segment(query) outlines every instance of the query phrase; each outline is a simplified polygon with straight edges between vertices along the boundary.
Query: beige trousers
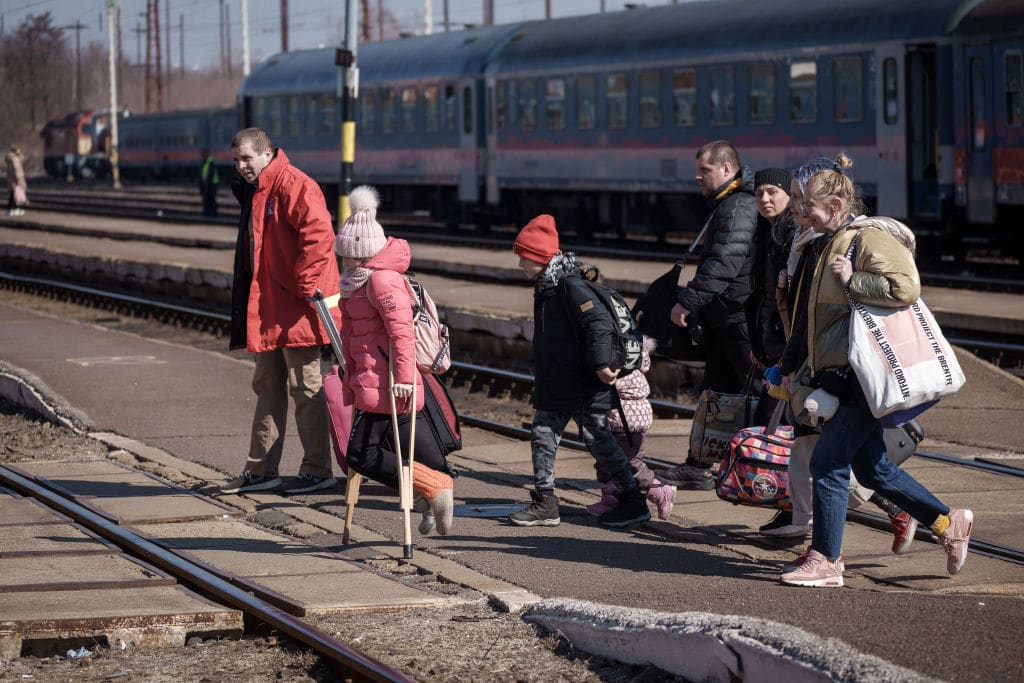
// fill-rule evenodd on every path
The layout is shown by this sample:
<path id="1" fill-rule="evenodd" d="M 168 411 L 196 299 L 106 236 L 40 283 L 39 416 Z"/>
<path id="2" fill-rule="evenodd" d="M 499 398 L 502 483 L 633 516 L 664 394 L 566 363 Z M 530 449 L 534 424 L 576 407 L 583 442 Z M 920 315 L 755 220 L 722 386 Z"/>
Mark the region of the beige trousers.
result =
<path id="1" fill-rule="evenodd" d="M 286 426 L 289 394 L 294 402 L 294 415 L 298 433 L 304 453 L 299 472 L 319 477 L 330 477 L 332 473 L 331 451 L 326 403 L 323 395 L 319 347 L 282 348 L 256 354 L 252 387 L 257 397 L 256 407 L 252 427 L 251 443 L 245 470 L 259 476 L 279 476 L 278 468 L 282 455 Z"/>

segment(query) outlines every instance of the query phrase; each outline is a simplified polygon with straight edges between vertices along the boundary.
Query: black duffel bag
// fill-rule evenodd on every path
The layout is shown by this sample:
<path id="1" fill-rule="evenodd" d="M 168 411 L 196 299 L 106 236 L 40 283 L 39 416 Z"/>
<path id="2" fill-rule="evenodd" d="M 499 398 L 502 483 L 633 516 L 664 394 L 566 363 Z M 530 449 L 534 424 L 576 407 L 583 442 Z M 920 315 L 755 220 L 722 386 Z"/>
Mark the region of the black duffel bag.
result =
<path id="1" fill-rule="evenodd" d="M 671 309 L 678 303 L 679 280 L 684 261 L 677 261 L 670 271 L 657 278 L 637 300 L 632 309 L 633 316 L 641 333 L 657 342 L 656 354 L 670 359 L 692 361 L 703 360 L 704 354 L 699 345 L 701 326 L 698 314 L 691 314 L 687 319 L 687 327 L 681 327 L 672 322 L 670 318 Z"/>

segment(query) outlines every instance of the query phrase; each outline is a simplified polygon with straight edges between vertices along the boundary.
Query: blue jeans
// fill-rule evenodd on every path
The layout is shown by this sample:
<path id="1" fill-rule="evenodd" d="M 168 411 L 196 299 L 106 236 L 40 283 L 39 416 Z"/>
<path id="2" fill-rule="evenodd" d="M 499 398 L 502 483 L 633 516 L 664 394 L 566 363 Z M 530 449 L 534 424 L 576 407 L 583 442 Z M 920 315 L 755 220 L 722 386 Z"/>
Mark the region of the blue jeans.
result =
<path id="1" fill-rule="evenodd" d="M 810 470 L 813 477 L 813 506 L 812 549 L 833 560 L 840 556 L 848 501 L 851 469 L 861 483 L 898 506 L 923 524 L 930 527 L 939 515 L 948 513 L 949 509 L 917 481 L 889 460 L 886 453 L 882 427 L 864 403 L 862 396 L 857 396 L 854 404 L 842 403 L 833 418 L 824 424 L 821 435 L 811 457 Z"/>
<path id="2" fill-rule="evenodd" d="M 611 432 L 607 420 L 607 411 L 592 412 L 582 411 L 575 413 L 545 410 L 536 410 L 531 431 L 531 448 L 536 490 L 551 492 L 555 490 L 555 462 L 558 445 L 569 420 L 575 419 L 586 447 L 596 461 L 595 465 L 598 470 L 607 473 L 619 493 L 637 488 L 637 483 L 632 473 L 627 457 Z"/>

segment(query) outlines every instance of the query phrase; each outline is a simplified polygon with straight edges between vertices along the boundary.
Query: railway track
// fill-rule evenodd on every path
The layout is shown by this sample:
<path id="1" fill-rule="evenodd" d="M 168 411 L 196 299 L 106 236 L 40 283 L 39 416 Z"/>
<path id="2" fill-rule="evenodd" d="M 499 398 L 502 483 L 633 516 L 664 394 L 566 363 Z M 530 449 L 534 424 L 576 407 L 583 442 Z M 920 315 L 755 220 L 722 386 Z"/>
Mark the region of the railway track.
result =
<path id="1" fill-rule="evenodd" d="M 40 503 L 50 510 L 61 514 L 122 549 L 131 556 L 140 559 L 165 571 L 183 584 L 204 594 L 221 604 L 240 610 L 253 622 L 271 627 L 308 648 L 332 664 L 338 673 L 350 679 L 387 682 L 412 681 L 405 674 L 363 653 L 316 628 L 241 589 L 207 570 L 95 513 L 56 491 L 45 487 L 5 467 L 0 466 L 0 484 Z"/>
<path id="2" fill-rule="evenodd" d="M 126 315 L 150 317 L 161 322 L 188 326 L 202 331 L 225 332 L 231 316 L 220 313 L 129 295 L 49 280 L 0 273 L 0 284 L 23 290 L 67 297 L 71 302 L 119 312 Z M 475 364 L 456 361 L 452 365 L 452 373 L 455 380 L 472 382 L 476 378 L 485 378 L 488 382 L 533 387 L 533 375 Z M 918 449 L 914 455 L 924 460 L 1016 478 L 1024 478 L 1024 469 L 987 461 L 983 458 L 966 459 Z M 529 439 L 529 429 L 521 425 L 510 424 L 466 414 L 460 414 L 461 421 L 469 426 L 522 439 Z M 1010 562 L 1024 564 L 1024 550 L 1006 547 L 973 539 L 970 550 Z M 692 418 L 696 407 L 654 399 L 651 404 L 660 416 L 675 418 Z M 888 530 L 888 520 L 879 516 L 851 510 L 848 514 L 849 520 L 884 530 Z M 567 436 L 560 445 L 581 451 L 585 448 L 581 441 Z M 671 467 L 674 463 L 649 455 L 648 460 L 656 469 Z M 927 530 L 918 529 L 918 539 L 929 539 Z"/>
<path id="3" fill-rule="evenodd" d="M 202 217 L 197 193 L 165 187 L 157 188 L 153 191 L 116 191 L 105 189 L 80 190 L 72 188 L 49 189 L 45 187 L 32 192 L 33 208 L 81 214 L 182 223 L 203 222 L 220 225 L 235 225 L 237 218 L 231 213 L 214 218 Z M 1024 281 L 1020 274 L 1020 266 L 1017 262 L 992 263 L 990 258 L 972 264 L 965 254 L 958 254 L 953 263 L 938 262 L 921 275 L 922 283 L 928 286 L 1024 294 Z M 379 218 L 393 236 L 460 246 L 507 247 L 515 227 L 495 228 L 496 235 L 483 234 L 470 225 L 463 229 L 443 224 L 418 215 L 393 215 L 381 214 Z M 616 235 L 596 236 L 586 239 L 569 237 L 566 241 L 579 254 L 594 257 L 665 261 L 667 248 L 674 254 L 684 254 L 695 234 L 674 232 L 666 243 L 635 236 L 626 239 Z M 227 204 L 234 209 L 233 201 Z"/>

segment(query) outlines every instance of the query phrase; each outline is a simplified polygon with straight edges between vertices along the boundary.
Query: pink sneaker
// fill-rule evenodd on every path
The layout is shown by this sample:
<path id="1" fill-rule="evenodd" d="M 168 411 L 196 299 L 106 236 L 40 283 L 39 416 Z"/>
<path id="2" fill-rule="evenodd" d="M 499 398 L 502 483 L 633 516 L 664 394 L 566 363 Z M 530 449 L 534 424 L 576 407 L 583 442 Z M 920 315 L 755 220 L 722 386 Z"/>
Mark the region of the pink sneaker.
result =
<path id="1" fill-rule="evenodd" d="M 618 506 L 619 502 L 615 494 L 615 486 L 613 482 L 609 481 L 604 484 L 601 489 L 602 496 L 599 502 L 585 506 L 588 513 L 595 516 L 599 516 L 604 513 Z"/>
<path id="2" fill-rule="evenodd" d="M 793 562 L 783 565 L 782 569 L 782 573 L 789 573 L 794 571 L 807 560 L 811 552 L 811 548 L 808 546 L 806 550 L 797 557 Z M 838 563 L 840 570 L 845 571 L 845 566 L 843 556 L 839 556 Z"/>
<path id="3" fill-rule="evenodd" d="M 657 509 L 658 518 L 662 520 L 668 520 L 674 505 L 674 497 L 677 491 L 677 487 L 672 485 L 664 484 L 656 479 L 647 493 L 647 500 L 654 504 Z"/>
<path id="4" fill-rule="evenodd" d="M 811 550 L 804 561 L 792 571 L 783 574 L 780 578 L 781 582 L 788 585 L 816 587 L 840 587 L 844 586 L 843 577 L 844 568 L 840 560 L 830 561 L 823 555 L 815 550 Z"/>
<path id="5" fill-rule="evenodd" d="M 966 560 L 968 547 L 973 524 L 973 512 L 968 509 L 952 509 L 948 514 L 950 525 L 939 540 L 947 553 L 947 569 L 949 574 L 954 575 L 960 572 Z"/>

